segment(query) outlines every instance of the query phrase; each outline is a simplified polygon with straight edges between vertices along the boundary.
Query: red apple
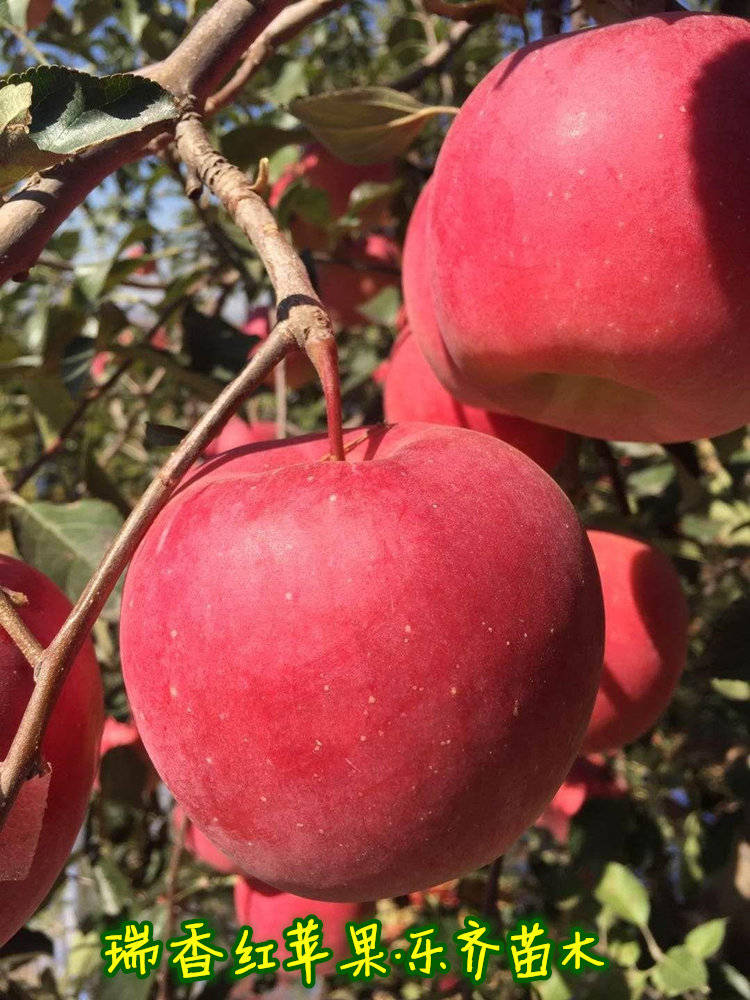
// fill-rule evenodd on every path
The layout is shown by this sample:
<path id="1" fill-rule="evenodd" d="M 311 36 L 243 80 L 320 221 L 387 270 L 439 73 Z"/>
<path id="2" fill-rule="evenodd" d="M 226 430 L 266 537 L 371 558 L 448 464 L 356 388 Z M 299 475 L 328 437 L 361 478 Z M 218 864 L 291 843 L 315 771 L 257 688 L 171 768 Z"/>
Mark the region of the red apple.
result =
<path id="1" fill-rule="evenodd" d="M 555 470 L 565 451 L 566 436 L 564 432 L 519 418 L 464 405 L 449 394 L 438 381 L 407 326 L 394 344 L 384 375 L 384 411 L 387 422 L 418 421 L 469 428 L 497 437 L 524 452 L 547 471 Z"/>
<path id="2" fill-rule="evenodd" d="M 362 240 L 342 240 L 331 260 L 316 262 L 316 275 L 321 301 L 329 312 L 335 325 L 339 327 L 359 326 L 369 321 L 360 308 L 386 288 L 399 285 L 400 248 L 393 240 L 378 234 L 371 234 Z"/>
<path id="3" fill-rule="evenodd" d="M 594 758 L 579 757 L 574 763 L 568 775 L 549 804 L 534 825 L 546 828 L 559 842 L 567 842 L 571 818 L 578 813 L 588 799 L 600 798 L 622 798 L 627 792 L 627 785 L 617 776 L 613 777 L 605 762 Z"/>
<path id="4" fill-rule="evenodd" d="M 653 726 L 667 706 L 685 665 L 687 652 L 689 612 L 678 575 L 667 557 L 652 546 L 628 537 L 603 531 L 588 531 L 601 580 L 605 613 L 605 640 L 604 663 L 599 690 L 582 748 L 587 753 L 620 747 L 636 739 Z"/>
<path id="5" fill-rule="evenodd" d="M 335 220 L 346 213 L 352 191 L 365 182 L 388 184 L 394 181 L 394 169 L 391 163 L 357 166 L 350 165 L 337 158 L 320 145 L 314 144 L 306 148 L 300 160 L 287 167 L 271 190 L 269 203 L 273 209 L 277 206 L 283 194 L 292 183 L 301 179 L 310 186 L 324 191 L 328 197 L 331 221 Z M 291 228 L 295 244 L 298 249 L 324 250 L 328 248 L 329 241 L 325 230 L 301 218 L 294 218 Z M 387 220 L 387 209 L 380 200 L 364 211 L 362 221 L 370 227 L 384 224 Z"/>
<path id="6" fill-rule="evenodd" d="M 420 193 L 408 223 L 404 246 L 402 272 L 402 287 L 406 319 L 424 357 L 446 390 L 455 398 L 459 398 L 463 390 L 462 380 L 446 350 L 438 325 L 434 307 L 430 272 L 427 260 L 427 244 L 432 184 L 429 180 Z M 472 403 L 487 410 L 493 407 L 491 401 L 479 398 L 476 392 L 472 390 Z"/>
<path id="7" fill-rule="evenodd" d="M 221 874 L 231 874 L 238 873 L 237 864 L 219 849 L 200 829 L 187 818 L 184 841 L 184 847 L 189 852 L 199 861 Z M 175 831 L 179 829 L 185 815 L 179 805 L 174 806 L 171 817 L 172 826 Z"/>
<path id="8" fill-rule="evenodd" d="M 286 382 L 288 389 L 297 390 L 317 379 L 317 374 L 312 363 L 302 350 L 294 349 L 286 356 Z M 265 307 L 256 307 L 249 313 L 248 318 L 242 329 L 244 333 L 262 340 L 266 339 L 270 332 L 269 309 Z M 272 371 L 263 383 L 269 386 L 273 386 L 276 380 Z M 250 353 L 249 357 L 257 350 L 256 346 Z"/>
<path id="9" fill-rule="evenodd" d="M 329 443 L 321 436 L 241 450 L 210 461 L 181 487 L 153 524 L 133 558 L 125 583 L 120 634 L 124 676 L 138 728 L 158 771 L 189 815 L 252 876 L 296 894 L 339 901 L 370 899 L 432 886 L 487 862 L 502 852 L 540 812 L 568 771 L 588 722 L 601 667 L 603 621 L 598 579 L 588 543 L 570 503 L 552 480 L 526 456 L 495 438 L 461 429 L 419 424 L 347 431 L 348 461 L 327 461 Z"/>
<path id="10" fill-rule="evenodd" d="M 35 778 L 25 784 L 0 833 L 0 945 L 5 943 L 39 907 L 63 868 L 82 823 L 94 779 L 103 720 L 103 696 L 98 666 L 91 641 L 87 639 L 76 659 L 61 692 L 42 743 L 42 757 L 51 767 L 50 778 Z M 17 610 L 39 642 L 47 646 L 67 617 L 72 606 L 58 588 L 42 573 L 8 556 L 0 555 L 0 586 L 24 594 L 29 602 Z M 33 689 L 33 671 L 4 630 L 0 627 L 0 760 L 6 755 Z"/>
<path id="11" fill-rule="evenodd" d="M 292 925 L 293 921 L 313 915 L 321 919 L 323 936 L 322 947 L 332 950 L 333 954 L 329 960 L 316 966 L 316 976 L 334 973 L 336 964 L 352 955 L 349 938 L 346 932 L 346 923 L 366 920 L 374 912 L 371 905 L 358 903 L 323 902 L 281 892 L 269 887 L 259 888 L 256 883 L 240 877 L 235 884 L 234 895 L 236 917 L 238 924 L 253 928 L 253 941 L 275 940 L 279 945 L 274 957 L 281 963 L 291 955 L 286 948 L 283 931 Z M 282 965 L 275 975 L 284 979 L 299 979 L 299 972 L 285 970 Z"/>
<path id="12" fill-rule="evenodd" d="M 458 380 L 461 398 L 595 437 L 668 442 L 717 435 L 740 426 L 750 418 L 750 192 L 747 182 L 750 142 L 746 111 L 750 101 L 750 24 L 739 18 L 700 14 L 666 14 L 538 42 L 509 56 L 483 79 L 457 116 L 439 155 L 431 186 L 426 262 L 439 329 L 448 362 L 440 380 Z"/>
<path id="13" fill-rule="evenodd" d="M 251 425 L 236 416 L 232 416 L 220 432 L 206 447 L 203 453 L 206 458 L 210 458 L 230 450 L 263 441 L 270 441 L 276 438 L 276 428 L 273 422 L 257 422 Z"/>

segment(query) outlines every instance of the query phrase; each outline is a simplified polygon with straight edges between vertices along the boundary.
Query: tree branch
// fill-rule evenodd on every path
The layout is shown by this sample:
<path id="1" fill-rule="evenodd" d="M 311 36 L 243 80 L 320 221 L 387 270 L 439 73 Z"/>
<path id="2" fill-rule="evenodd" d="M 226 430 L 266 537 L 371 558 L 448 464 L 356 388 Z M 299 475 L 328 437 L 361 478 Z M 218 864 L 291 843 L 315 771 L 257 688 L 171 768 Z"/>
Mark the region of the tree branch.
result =
<path id="1" fill-rule="evenodd" d="M 144 493 L 81 595 L 60 631 L 42 654 L 38 664 L 38 679 L 7 755 L 0 767 L 0 829 L 7 816 L 21 786 L 35 767 L 43 735 L 60 691 L 75 658 L 121 574 L 147 530 L 204 447 L 218 432 L 244 398 L 258 386 L 278 362 L 296 343 L 288 321 L 278 324 L 239 376 L 219 396 L 175 450 Z"/>
<path id="2" fill-rule="evenodd" d="M 424 7 L 429 12 L 454 21 L 465 21 L 475 24 L 482 22 L 499 13 L 506 13 L 518 17 L 520 12 L 525 10 L 525 0 L 470 0 L 466 3 L 446 2 L 446 0 L 424 0 Z"/>
<path id="3" fill-rule="evenodd" d="M 333 10 L 343 6 L 344 0 L 298 0 L 298 2 L 290 4 L 260 33 L 247 50 L 240 66 L 230 80 L 219 90 L 204 102 L 206 114 L 212 114 L 224 107 L 233 100 L 259 68 L 271 58 L 279 47 L 292 39 L 307 26 Z"/>
<path id="4" fill-rule="evenodd" d="M 35 674 L 43 652 L 43 648 L 28 628 L 16 609 L 14 601 L 6 590 L 0 586 L 0 625 L 8 634 L 29 664 L 34 669 Z"/>
<path id="5" fill-rule="evenodd" d="M 336 458 L 342 460 L 344 456 L 341 423 L 341 405 L 336 348 L 331 322 L 314 289 L 304 264 L 280 230 L 273 214 L 243 172 L 231 164 L 212 147 L 197 114 L 191 111 L 182 117 L 176 129 L 176 146 L 179 156 L 201 181 L 221 202 L 254 246 L 268 274 L 275 291 L 277 318 L 287 322 L 298 346 L 308 354 L 320 377 L 325 394 L 331 450 Z"/>
<path id="6" fill-rule="evenodd" d="M 452 25 L 447 38 L 432 48 L 417 65 L 413 67 L 388 85 L 393 89 L 406 91 L 416 88 L 431 74 L 441 72 L 455 53 L 464 43 L 477 26 L 467 21 L 460 21 Z"/>
<path id="7" fill-rule="evenodd" d="M 164 125 L 157 125 L 138 133 L 125 136 L 97 147 L 57 166 L 34 180 L 0 207 L 0 284 L 15 276 L 22 277 L 36 262 L 43 248 L 59 226 L 96 186 L 121 166 L 139 159 L 146 154 L 148 142 L 164 132 Z M 179 99 L 192 93 L 200 104 L 220 82 L 226 73 L 273 17 L 287 6 L 280 0 L 217 0 L 172 54 L 162 62 L 140 69 L 138 73 L 159 83 Z"/>

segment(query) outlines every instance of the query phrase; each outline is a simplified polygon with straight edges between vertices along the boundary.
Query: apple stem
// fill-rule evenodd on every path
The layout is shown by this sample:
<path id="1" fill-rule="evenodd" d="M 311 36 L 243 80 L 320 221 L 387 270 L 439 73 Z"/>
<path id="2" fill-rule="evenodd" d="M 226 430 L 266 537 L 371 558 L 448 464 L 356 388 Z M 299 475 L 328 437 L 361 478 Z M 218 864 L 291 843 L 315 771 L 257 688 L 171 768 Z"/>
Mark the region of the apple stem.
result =
<path id="1" fill-rule="evenodd" d="M 332 458 L 337 461 L 345 461 L 345 452 L 343 439 L 341 397 L 337 345 L 334 337 L 313 337 L 308 339 L 305 346 L 309 357 L 315 367 L 320 379 L 325 397 L 329 444 Z"/>
<path id="2" fill-rule="evenodd" d="M 287 437 L 287 385 L 286 358 L 284 357 L 279 361 L 274 370 L 274 382 L 276 409 L 275 425 L 276 427 L 276 439 L 283 439 Z"/>

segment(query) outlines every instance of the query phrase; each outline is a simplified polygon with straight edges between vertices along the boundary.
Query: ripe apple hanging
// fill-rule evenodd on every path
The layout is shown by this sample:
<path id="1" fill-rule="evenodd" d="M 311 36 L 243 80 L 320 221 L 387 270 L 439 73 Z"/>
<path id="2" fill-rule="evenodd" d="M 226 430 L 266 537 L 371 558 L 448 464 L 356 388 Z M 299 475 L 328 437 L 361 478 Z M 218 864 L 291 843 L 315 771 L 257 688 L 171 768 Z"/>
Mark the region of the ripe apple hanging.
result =
<path id="1" fill-rule="evenodd" d="M 47 779 L 35 778 L 25 784 L 10 811 L 0 838 L 0 945 L 4 944 L 38 908 L 61 872 L 82 823 L 95 776 L 103 718 L 103 696 L 99 671 L 92 643 L 88 638 L 75 660 L 53 712 L 42 743 L 42 757 L 52 767 L 47 786 L 38 797 L 36 783 Z M 42 646 L 49 644 L 67 617 L 72 606 L 53 582 L 34 568 L 7 556 L 0 555 L 0 586 L 24 594 L 28 602 L 16 610 Z M 5 758 L 34 686 L 32 669 L 5 631 L 0 627 L 0 760 Z"/>
<path id="2" fill-rule="evenodd" d="M 600 587 L 590 547 L 570 502 L 548 476 L 527 457 L 494 438 L 466 430 L 420 424 L 347 431 L 348 461 L 324 461 L 329 446 L 323 437 L 251 447 L 210 461 L 180 488 L 150 529 L 131 563 L 124 590 L 121 625 L 122 666 L 135 721 L 154 764 L 182 807 L 249 875 L 298 895 L 338 901 L 373 899 L 433 885 L 485 863 L 501 852 L 536 818 L 566 775 L 586 728 L 601 668 L 603 626 Z"/>
<path id="3" fill-rule="evenodd" d="M 706 14 L 666 14 L 541 41 L 510 55 L 489 73 L 466 101 L 443 144 L 431 182 L 426 264 L 444 355 L 436 369 L 445 385 L 466 402 L 498 408 L 590 436 L 619 440 L 676 441 L 712 436 L 735 429 L 750 419 L 750 186 L 747 181 L 750 158 L 750 25 L 744 19 Z"/>

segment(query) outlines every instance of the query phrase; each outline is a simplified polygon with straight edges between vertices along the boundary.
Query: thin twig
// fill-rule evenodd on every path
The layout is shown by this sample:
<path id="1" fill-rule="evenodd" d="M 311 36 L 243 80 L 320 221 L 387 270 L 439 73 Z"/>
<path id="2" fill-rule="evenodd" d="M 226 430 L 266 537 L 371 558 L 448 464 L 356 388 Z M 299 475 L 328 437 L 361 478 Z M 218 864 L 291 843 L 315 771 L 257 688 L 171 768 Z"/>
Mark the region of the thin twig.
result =
<path id="1" fill-rule="evenodd" d="M 217 197 L 253 244 L 268 274 L 275 291 L 277 316 L 283 320 L 288 318 L 298 346 L 308 354 L 320 376 L 326 400 L 331 451 L 343 461 L 343 446 L 341 426 L 341 406 L 335 341 L 331 321 L 314 289 L 304 264 L 280 230 L 273 214 L 242 171 L 230 163 L 212 147 L 198 115 L 191 112 L 183 116 L 176 129 L 176 146 L 181 159 L 196 172 L 201 181 Z"/>
<path id="2" fill-rule="evenodd" d="M 183 814 L 175 830 L 171 850 L 170 859 L 165 881 L 166 897 L 166 915 L 162 937 L 167 940 L 173 937 L 175 929 L 177 910 L 177 883 L 180 865 L 189 821 L 187 815 Z M 170 1000 L 173 993 L 168 963 L 163 963 L 160 969 L 156 1000 Z"/>
<path id="3" fill-rule="evenodd" d="M 47 66 L 49 62 L 43 53 L 21 28 L 18 27 L 11 22 L 4 19 L 0 18 L 0 29 L 6 30 L 12 33 L 37 63 Z"/>
<path id="4" fill-rule="evenodd" d="M 486 917 L 496 920 L 498 915 L 497 907 L 499 880 L 502 872 L 503 862 L 503 855 L 501 855 L 493 861 L 488 872 L 483 905 L 483 912 Z"/>
<path id="5" fill-rule="evenodd" d="M 274 371 L 274 381 L 276 412 L 276 438 L 283 439 L 287 437 L 287 389 L 286 366 L 286 359 L 283 359 L 276 367 Z"/>
<path id="6" fill-rule="evenodd" d="M 35 675 L 43 653 L 43 647 L 38 641 L 23 620 L 17 610 L 13 600 L 5 590 L 0 586 L 0 625 L 13 641 L 29 664 L 35 670 Z"/>
<path id="7" fill-rule="evenodd" d="M 19 492 L 24 485 L 29 481 L 44 464 L 60 452 L 73 431 L 85 415 L 92 404 L 100 399 L 118 382 L 120 378 L 133 364 L 133 359 L 125 359 L 117 367 L 107 380 L 99 385 L 92 387 L 88 392 L 84 394 L 53 442 L 44 449 L 37 458 L 18 473 L 13 484 L 13 492 Z"/>
<path id="8" fill-rule="evenodd" d="M 598 455 L 604 462 L 617 504 L 622 514 L 628 518 L 633 513 L 627 492 L 624 477 L 620 466 L 609 442 L 599 439 L 594 439 L 594 445 Z"/>
<path id="9" fill-rule="evenodd" d="M 430 49 L 421 61 L 389 84 L 392 89 L 407 91 L 418 87 L 429 75 L 441 72 L 446 66 L 454 55 L 470 36 L 477 26 L 466 21 L 461 21 L 452 25 L 447 38 Z"/>
<path id="10" fill-rule="evenodd" d="M 454 21 L 467 21 L 475 24 L 486 20 L 499 13 L 505 13 L 518 17 L 521 9 L 525 10 L 525 0 L 472 0 L 466 3 L 445 2 L 447 0 L 424 0 L 424 7 L 429 12 Z"/>
<path id="11" fill-rule="evenodd" d="M 273 56 L 279 47 L 292 39 L 310 24 L 343 5 L 344 0 L 298 0 L 298 2 L 290 4 L 258 36 L 248 49 L 239 67 L 229 81 L 205 102 L 205 114 L 213 114 L 231 102 L 246 85 L 254 74 Z"/>
<path id="12" fill-rule="evenodd" d="M 60 224 L 84 201 L 90 192 L 115 170 L 156 150 L 148 144 L 170 140 L 171 133 L 162 123 L 100 145 L 58 165 L 36 178 L 0 206 L 0 284 L 15 276 L 23 276 L 36 262 L 42 250 Z M 199 104 L 208 97 L 270 21 L 287 6 L 282 0 L 216 0 L 172 53 L 164 61 L 143 68 L 137 73 L 159 83 L 179 99 L 190 93 Z"/>
<path id="13" fill-rule="evenodd" d="M 37 264 L 54 270 L 68 273 L 76 271 L 81 267 L 87 266 L 84 262 L 72 263 L 47 252 L 43 252 L 39 257 Z M 140 278 L 136 275 L 130 275 L 121 279 L 118 284 L 136 288 L 140 290 L 166 291 L 168 287 L 167 283 L 159 281 L 152 281 Z"/>
<path id="14" fill-rule="evenodd" d="M 561 0 L 543 0 L 542 7 L 541 27 L 543 36 L 558 35 L 562 29 L 563 17 L 561 5 Z"/>
<path id="15" fill-rule="evenodd" d="M 7 755 L 0 767 L 0 830 L 10 810 L 21 786 L 33 769 L 44 732 L 63 684 L 74 659 L 94 624 L 122 572 L 144 535 L 179 483 L 205 446 L 218 432 L 244 398 L 258 386 L 278 362 L 296 343 L 291 322 L 287 319 L 277 325 L 242 372 L 218 397 L 171 455 L 144 493 L 79 598 L 63 626 L 42 655 L 38 672 L 38 679 Z"/>

